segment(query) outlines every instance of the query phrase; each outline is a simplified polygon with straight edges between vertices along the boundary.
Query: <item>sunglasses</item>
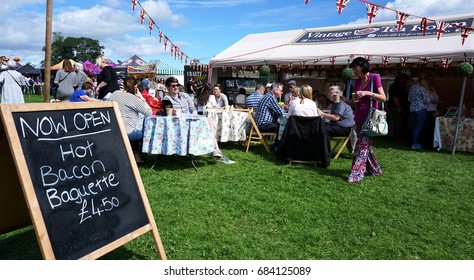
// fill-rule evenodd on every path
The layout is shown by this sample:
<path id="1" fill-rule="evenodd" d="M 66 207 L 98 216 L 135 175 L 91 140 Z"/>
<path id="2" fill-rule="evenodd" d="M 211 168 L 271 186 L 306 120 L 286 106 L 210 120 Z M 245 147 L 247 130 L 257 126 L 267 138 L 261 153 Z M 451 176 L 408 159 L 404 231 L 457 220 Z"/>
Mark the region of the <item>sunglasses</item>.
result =
<path id="1" fill-rule="evenodd" d="M 179 87 L 179 84 L 171 84 L 170 87 Z"/>

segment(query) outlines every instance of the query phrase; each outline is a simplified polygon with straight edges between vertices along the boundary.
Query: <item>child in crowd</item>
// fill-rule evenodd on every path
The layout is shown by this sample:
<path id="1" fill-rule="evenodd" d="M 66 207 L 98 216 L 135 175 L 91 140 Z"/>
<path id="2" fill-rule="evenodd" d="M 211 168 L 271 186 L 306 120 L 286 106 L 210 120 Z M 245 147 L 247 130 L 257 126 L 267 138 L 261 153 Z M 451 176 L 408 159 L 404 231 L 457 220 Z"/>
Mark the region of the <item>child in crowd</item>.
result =
<path id="1" fill-rule="evenodd" d="M 70 97 L 69 100 L 71 102 L 77 102 L 92 101 L 96 101 L 98 100 L 89 96 L 92 96 L 93 84 L 90 82 L 84 82 L 81 88 L 76 90 Z"/>

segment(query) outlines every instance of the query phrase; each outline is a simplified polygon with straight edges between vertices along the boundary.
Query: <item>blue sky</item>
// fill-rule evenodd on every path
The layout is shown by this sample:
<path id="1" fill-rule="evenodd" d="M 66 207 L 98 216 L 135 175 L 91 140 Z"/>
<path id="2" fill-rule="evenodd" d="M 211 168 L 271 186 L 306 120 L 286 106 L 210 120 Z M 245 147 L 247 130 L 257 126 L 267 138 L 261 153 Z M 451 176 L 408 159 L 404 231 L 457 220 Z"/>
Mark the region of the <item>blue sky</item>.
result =
<path id="1" fill-rule="evenodd" d="M 307 6 L 303 0 L 157 0 L 153 1 L 139 1 L 146 11 L 169 39 L 191 58 L 198 59 L 203 63 L 208 63 L 211 58 L 224 50 L 248 34 L 359 23 L 367 23 L 365 4 L 357 0 L 351 0 L 341 14 L 337 14 L 335 0 L 311 0 Z M 132 12 L 131 0 L 115 0 L 79 1 L 53 0 L 53 32 L 61 32 L 64 37 L 87 37 L 98 40 L 105 48 L 105 54 L 114 61 L 123 61 L 135 54 L 147 61 L 160 59 L 177 68 L 182 69 L 184 63 L 174 58 L 158 39 L 158 28 L 154 28 L 150 37 L 147 17 L 144 23 L 140 25 L 139 6 Z M 0 41 L 0 54 L 11 58 L 21 57 L 20 63 L 31 62 L 39 66 L 40 61 L 44 59 L 44 54 L 41 50 L 45 42 L 45 30 L 46 0 L 2 0 L 0 12 L 0 25 L 2 29 L 2 37 Z M 413 14 L 433 18 L 465 13 L 470 11 L 474 5 L 474 0 L 406 0 L 384 1 L 374 0 L 370 2 Z M 395 13 L 384 8 L 376 18 L 374 22 L 394 20 Z"/>

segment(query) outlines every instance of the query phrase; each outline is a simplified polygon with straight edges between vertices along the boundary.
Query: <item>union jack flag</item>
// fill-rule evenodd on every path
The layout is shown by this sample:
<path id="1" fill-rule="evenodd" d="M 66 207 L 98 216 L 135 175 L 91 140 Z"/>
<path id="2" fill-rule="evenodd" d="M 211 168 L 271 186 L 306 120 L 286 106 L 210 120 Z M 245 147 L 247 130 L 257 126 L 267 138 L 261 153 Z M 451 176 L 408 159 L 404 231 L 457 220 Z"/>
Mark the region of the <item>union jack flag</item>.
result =
<path id="1" fill-rule="evenodd" d="M 280 71 L 281 65 L 279 64 L 274 65 L 276 66 L 276 70 L 279 71 Z"/>
<path id="2" fill-rule="evenodd" d="M 167 46 L 168 42 L 168 39 L 165 35 L 164 44 L 164 50 L 166 51 Z"/>
<path id="3" fill-rule="evenodd" d="M 473 57 L 467 58 L 469 57 L 465 57 L 465 61 L 471 63 L 471 65 L 474 61 L 474 58 Z"/>
<path id="4" fill-rule="evenodd" d="M 425 35 L 427 30 L 428 22 L 427 18 L 425 17 L 423 17 L 420 24 L 420 30 L 422 33 L 424 37 Z"/>
<path id="5" fill-rule="evenodd" d="M 162 42 L 163 32 L 160 28 L 159 33 L 159 42 L 161 43 Z"/>
<path id="6" fill-rule="evenodd" d="M 421 57 L 421 60 L 422 64 L 427 64 L 427 63 L 430 59 L 430 57 Z"/>
<path id="7" fill-rule="evenodd" d="M 132 3 L 132 12 L 134 10 L 136 5 L 137 5 L 137 0 L 133 0 L 131 1 Z"/>
<path id="8" fill-rule="evenodd" d="M 145 10 L 143 9 L 141 9 L 140 14 L 140 20 L 141 24 L 143 24 L 145 16 Z"/>
<path id="9" fill-rule="evenodd" d="M 329 60 L 333 66 L 334 66 L 336 59 L 335 55 L 334 57 L 330 57 Z"/>
<path id="10" fill-rule="evenodd" d="M 365 55 L 366 60 L 370 62 L 372 57 L 374 56 L 372 55 Z"/>
<path id="11" fill-rule="evenodd" d="M 436 21 L 437 30 L 436 28 L 437 34 L 437 40 L 439 40 L 441 36 L 445 31 L 445 29 L 449 26 L 451 25 L 448 23 L 446 23 L 442 21 Z"/>
<path id="12" fill-rule="evenodd" d="M 390 59 L 390 57 L 388 56 L 382 56 L 383 65 L 385 66 L 389 64 L 388 63 Z"/>
<path id="13" fill-rule="evenodd" d="M 396 20 L 397 26 L 397 31 L 401 31 L 402 28 L 404 24 L 407 20 L 410 15 L 402 12 L 397 11 L 396 13 L 396 17 L 397 21 Z"/>
<path id="14" fill-rule="evenodd" d="M 446 69 L 447 69 L 452 61 L 452 58 L 442 58 L 443 68 Z"/>
<path id="15" fill-rule="evenodd" d="M 336 5 L 338 13 L 339 14 L 340 14 L 350 0 L 336 0 Z"/>
<path id="16" fill-rule="evenodd" d="M 404 56 L 406 57 L 401 57 L 401 66 L 404 67 L 406 66 L 408 59 L 408 57 Z"/>
<path id="17" fill-rule="evenodd" d="M 462 41 L 462 45 L 464 45 L 465 39 L 467 39 L 467 38 L 469 34 L 472 29 L 468 28 L 463 28 L 461 34 Z"/>
<path id="18" fill-rule="evenodd" d="M 152 34 L 152 32 L 154 23 L 152 19 L 150 17 L 149 21 L 150 19 L 149 24 L 149 30 L 151 36 Z"/>
<path id="19" fill-rule="evenodd" d="M 305 0 L 305 1 L 306 6 L 309 2 L 309 0 Z"/>
<path id="20" fill-rule="evenodd" d="M 372 4 L 366 3 L 367 13 L 367 14 L 369 20 L 369 24 L 371 24 L 373 19 L 374 19 L 379 11 L 380 11 L 381 7 L 374 4 Z"/>

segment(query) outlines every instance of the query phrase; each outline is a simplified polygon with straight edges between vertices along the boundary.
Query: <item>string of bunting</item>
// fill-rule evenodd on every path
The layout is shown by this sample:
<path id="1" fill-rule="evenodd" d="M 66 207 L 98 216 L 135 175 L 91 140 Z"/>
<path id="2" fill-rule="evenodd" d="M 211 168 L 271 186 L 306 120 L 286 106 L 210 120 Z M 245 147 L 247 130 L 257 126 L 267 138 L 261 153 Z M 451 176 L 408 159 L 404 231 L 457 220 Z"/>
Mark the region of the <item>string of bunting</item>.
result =
<path id="1" fill-rule="evenodd" d="M 422 19 L 421 20 L 420 25 L 420 30 L 423 36 L 425 37 L 429 22 L 435 22 L 436 26 L 437 37 L 438 41 L 447 28 L 451 26 L 461 29 L 461 42 L 463 46 L 469 34 L 474 28 L 471 27 L 448 23 L 432 19 L 411 14 L 367 1 L 365 0 L 358 0 L 364 3 L 366 7 L 368 19 L 368 23 L 371 24 L 373 20 L 381 9 L 385 9 L 390 10 L 396 13 L 396 21 L 397 31 L 401 31 L 405 23 L 410 16 Z M 350 0 L 336 0 L 336 7 L 339 15 L 342 11 L 347 5 Z M 450 58 L 442 58 L 443 68 L 448 68 L 453 59 Z M 409 58 L 405 56 L 400 58 L 402 67 L 406 66 L 408 59 Z M 431 59 L 428 57 L 420 57 L 422 64 L 426 64 Z M 386 66 L 391 58 L 387 56 L 383 56 L 382 61 Z M 334 56 L 328 60 L 334 65 L 335 60 Z M 372 56 L 366 54 L 366 59 L 370 60 Z M 309 1 L 305 1 L 306 6 Z"/>
<path id="2" fill-rule="evenodd" d="M 367 12 L 368 20 L 369 24 L 371 24 L 373 20 L 381 9 L 385 9 L 390 10 L 396 13 L 396 21 L 397 31 L 401 31 L 405 23 L 410 16 L 412 17 L 421 18 L 420 26 L 420 30 L 423 36 L 425 36 L 428 24 L 430 21 L 436 23 L 437 39 L 439 40 L 445 31 L 447 27 L 451 26 L 456 27 L 461 29 L 461 41 L 463 46 L 469 34 L 474 28 L 466 26 L 462 26 L 432 19 L 411 14 L 381 5 L 372 3 L 368 1 L 364 0 L 358 0 L 361 2 L 365 3 Z M 347 5 L 350 0 L 336 0 L 336 6 L 338 14 L 341 14 L 342 11 Z M 305 0 L 306 6 L 310 1 Z"/>
<path id="3" fill-rule="evenodd" d="M 165 52 L 167 49 L 168 45 L 170 45 L 170 53 L 172 57 L 173 55 L 175 60 L 178 59 L 183 63 L 183 57 L 187 65 L 189 60 L 192 67 L 197 66 L 189 56 L 181 51 L 180 47 L 172 42 L 169 37 L 164 34 L 162 29 L 158 26 L 157 26 L 155 22 L 152 18 L 146 11 L 138 0 L 131 0 L 132 8 L 133 12 L 137 6 L 137 4 L 140 8 L 140 13 L 139 15 L 140 19 L 140 23 L 143 24 L 147 16 L 149 22 L 148 26 L 150 35 L 152 35 L 153 30 L 155 27 L 158 29 L 158 33 L 159 43 L 163 43 Z M 205 66 L 200 65 L 203 67 Z"/>

